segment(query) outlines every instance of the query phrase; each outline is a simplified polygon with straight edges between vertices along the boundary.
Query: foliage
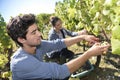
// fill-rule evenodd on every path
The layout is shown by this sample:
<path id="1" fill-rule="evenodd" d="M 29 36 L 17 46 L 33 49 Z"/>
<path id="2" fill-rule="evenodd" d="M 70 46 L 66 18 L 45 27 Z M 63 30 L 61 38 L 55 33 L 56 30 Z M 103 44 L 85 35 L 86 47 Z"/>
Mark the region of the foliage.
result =
<path id="1" fill-rule="evenodd" d="M 0 69 L 2 69 L 6 66 L 5 65 L 8 61 L 7 57 L 9 56 L 2 54 L 0 54 Z"/>
<path id="2" fill-rule="evenodd" d="M 111 38 L 113 39 L 111 39 L 112 49 L 112 53 L 117 54 L 119 54 L 120 56 L 120 40 L 118 39 Z"/>
<path id="3" fill-rule="evenodd" d="M 6 70 L 7 70 L 11 69 L 9 67 L 10 61 L 9 63 L 10 59 L 10 58 L 12 54 L 13 49 L 12 51 L 12 44 L 13 46 L 12 42 L 8 36 L 6 30 L 6 23 L 5 23 L 3 18 L 1 14 L 0 15 L 0 33 L 1 31 L 0 36 L 1 36 L 0 41 L 0 71 L 2 72 Z"/>
<path id="4" fill-rule="evenodd" d="M 58 2 L 55 9 L 56 11 L 56 15 L 60 17 L 65 23 L 65 25 L 68 29 L 72 30 L 76 29 L 74 30 L 79 30 L 83 28 L 85 28 L 90 32 L 96 35 L 98 35 L 98 32 L 99 34 L 102 28 L 100 27 L 102 27 L 107 31 L 111 30 L 112 24 L 114 23 L 111 23 L 112 21 L 111 17 L 115 17 L 112 15 L 114 15 L 116 11 L 113 11 L 117 8 L 118 9 L 119 7 L 114 3 L 117 3 L 117 0 L 109 0 L 110 2 L 107 2 L 108 0 L 105 1 L 106 0 L 91 0 L 93 1 L 89 0 L 63 0 L 63 4 L 62 2 Z"/>
<path id="5" fill-rule="evenodd" d="M 49 23 L 49 18 L 51 14 L 46 14 L 42 13 L 44 14 L 38 14 L 37 17 L 37 21 L 39 22 L 37 22 L 41 32 L 43 32 L 45 28 L 45 26 L 46 28 Z"/>
<path id="6" fill-rule="evenodd" d="M 55 11 L 56 11 L 55 14 L 56 15 L 61 18 L 64 22 L 64 26 L 68 29 L 74 31 L 72 30 L 77 31 L 78 31 L 84 28 L 88 30 L 86 31 L 88 31 L 90 35 L 91 34 L 98 36 L 100 35 L 101 36 L 105 39 L 104 40 L 110 41 L 112 28 L 114 28 L 116 26 L 120 26 L 119 23 L 120 25 L 120 1 L 118 0 L 63 0 L 63 2 L 59 2 L 56 4 Z M 119 37 L 117 32 L 117 35 L 115 32 L 114 36 L 116 34 L 118 37 Z M 116 31 L 119 32 L 120 29 L 119 29 Z M 113 47 L 113 44 L 112 45 Z"/>
<path id="7" fill-rule="evenodd" d="M 0 51 L 1 53 L 5 53 L 6 50 L 4 50 L 11 47 L 10 43 L 11 44 L 10 38 L 8 36 L 6 32 L 6 23 L 5 23 L 3 18 L 0 14 L 0 33 L 1 31 L 0 36 L 2 36 L 0 39 Z"/>
<path id="8" fill-rule="evenodd" d="M 11 74 L 12 73 L 7 71 L 2 73 L 2 78 L 6 78 L 10 77 Z"/>
<path id="9" fill-rule="evenodd" d="M 112 29 L 112 36 L 111 40 L 112 48 L 112 53 L 117 54 L 119 54 L 120 56 L 120 25 L 116 26 Z"/>
<path id="10" fill-rule="evenodd" d="M 52 14 L 48 14 L 42 13 L 40 14 L 38 14 L 37 17 L 37 23 L 41 33 L 43 34 L 42 36 L 42 38 L 44 34 L 44 40 L 45 39 L 47 39 L 47 35 L 49 34 L 47 34 L 49 30 L 48 27 L 49 29 L 48 25 L 49 27 L 49 19 Z"/>

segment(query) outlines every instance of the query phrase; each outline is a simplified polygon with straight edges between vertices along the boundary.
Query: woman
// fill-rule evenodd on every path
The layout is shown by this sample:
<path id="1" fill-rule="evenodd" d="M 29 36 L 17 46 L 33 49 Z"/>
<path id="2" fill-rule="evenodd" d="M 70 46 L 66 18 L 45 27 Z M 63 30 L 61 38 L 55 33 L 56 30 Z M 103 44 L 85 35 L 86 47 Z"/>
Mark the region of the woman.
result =
<path id="1" fill-rule="evenodd" d="M 52 26 L 51 30 L 49 32 L 48 39 L 51 40 L 62 39 L 67 37 L 68 36 L 73 37 L 79 35 L 87 34 L 87 31 L 85 29 L 81 31 L 77 32 L 73 32 L 66 29 L 62 27 L 62 23 L 61 19 L 55 16 L 51 16 L 53 17 L 50 17 L 50 21 Z M 65 63 L 67 58 L 70 59 L 72 59 L 74 54 L 74 53 L 66 48 L 62 49 L 62 50 L 58 52 L 59 51 L 56 51 L 52 53 L 48 53 L 47 55 L 51 58 L 60 58 L 60 62 L 61 64 Z"/>

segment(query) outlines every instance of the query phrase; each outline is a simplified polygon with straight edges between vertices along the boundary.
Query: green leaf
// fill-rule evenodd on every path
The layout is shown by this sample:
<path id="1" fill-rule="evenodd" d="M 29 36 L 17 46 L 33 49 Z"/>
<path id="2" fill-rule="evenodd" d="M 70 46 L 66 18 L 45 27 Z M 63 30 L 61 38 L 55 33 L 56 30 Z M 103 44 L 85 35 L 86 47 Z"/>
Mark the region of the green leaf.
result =
<path id="1" fill-rule="evenodd" d="M 112 38 L 111 39 L 112 51 L 113 54 L 119 54 L 120 56 L 120 40 Z"/>
<path id="2" fill-rule="evenodd" d="M 114 27 L 113 26 L 112 33 L 112 37 L 115 39 L 119 39 L 120 41 L 120 26 L 118 25 Z"/>

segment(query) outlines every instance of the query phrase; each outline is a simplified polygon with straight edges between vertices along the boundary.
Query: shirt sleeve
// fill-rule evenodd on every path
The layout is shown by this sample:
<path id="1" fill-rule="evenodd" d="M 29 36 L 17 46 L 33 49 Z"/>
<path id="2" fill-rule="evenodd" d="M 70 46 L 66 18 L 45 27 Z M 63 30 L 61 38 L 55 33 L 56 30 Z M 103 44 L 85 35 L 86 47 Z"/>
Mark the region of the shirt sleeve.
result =
<path id="1" fill-rule="evenodd" d="M 17 65 L 16 64 L 17 69 L 16 67 L 17 70 L 15 71 L 17 76 L 20 78 L 27 79 L 33 79 L 37 78 L 46 79 L 48 78 L 53 79 L 63 79 L 69 76 L 70 74 L 70 73 L 66 65 L 64 64 L 65 65 L 61 65 L 54 63 L 48 63 L 42 62 L 38 60 L 35 58 L 33 57 L 35 56 L 28 56 L 30 55 L 26 56 L 22 58 L 19 59 Z"/>
<path id="2" fill-rule="evenodd" d="M 66 48 L 66 46 L 63 39 L 55 39 L 57 40 L 45 41 L 47 40 L 42 40 L 41 45 L 37 48 L 41 50 L 40 51 L 44 54 L 44 53 L 48 53 L 54 51 L 59 51 L 64 48 Z"/>

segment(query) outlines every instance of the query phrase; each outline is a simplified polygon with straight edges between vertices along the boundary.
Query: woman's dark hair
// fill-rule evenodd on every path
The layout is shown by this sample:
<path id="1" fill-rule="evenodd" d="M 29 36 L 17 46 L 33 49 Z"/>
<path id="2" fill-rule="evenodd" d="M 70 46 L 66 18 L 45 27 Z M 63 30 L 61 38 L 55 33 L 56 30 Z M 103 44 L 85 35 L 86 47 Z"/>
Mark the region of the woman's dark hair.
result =
<path id="1" fill-rule="evenodd" d="M 50 23 L 51 21 L 52 26 L 55 26 L 57 21 L 61 20 L 61 19 L 55 16 L 51 16 L 50 19 Z"/>
<path id="2" fill-rule="evenodd" d="M 33 14 L 23 14 L 25 15 L 17 16 L 11 19 L 7 25 L 7 29 L 6 27 L 8 35 L 15 41 L 18 45 L 23 46 L 22 43 L 21 44 L 18 40 L 19 37 L 27 39 L 26 38 L 27 30 L 29 27 L 30 26 L 36 22 L 35 17 Z"/>

